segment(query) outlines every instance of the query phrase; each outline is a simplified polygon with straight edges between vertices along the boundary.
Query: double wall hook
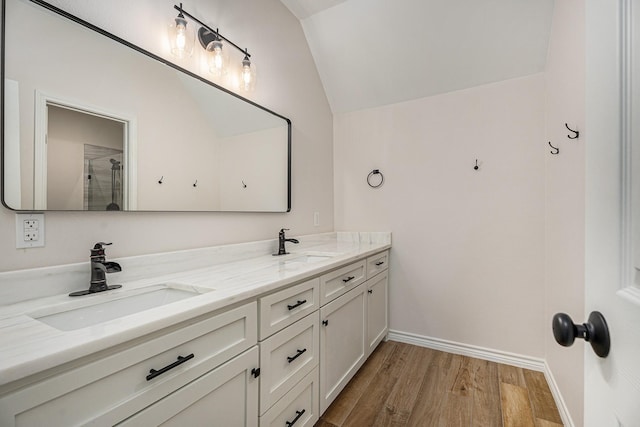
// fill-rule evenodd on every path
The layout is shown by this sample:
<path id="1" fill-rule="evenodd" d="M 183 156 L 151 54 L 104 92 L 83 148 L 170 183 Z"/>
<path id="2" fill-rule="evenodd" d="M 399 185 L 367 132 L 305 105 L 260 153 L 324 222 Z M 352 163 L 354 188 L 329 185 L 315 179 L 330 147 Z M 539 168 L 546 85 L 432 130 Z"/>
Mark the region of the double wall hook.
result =
<path id="1" fill-rule="evenodd" d="M 567 134 L 568 139 L 575 139 L 579 138 L 579 131 L 574 130 L 570 128 L 569 127 L 567 123 L 565 123 L 565 127 L 571 132 L 575 135 L 574 136 L 568 135 Z"/>
<path id="2" fill-rule="evenodd" d="M 555 147 L 551 144 L 551 141 L 548 142 L 549 146 L 553 149 L 549 152 L 551 152 L 551 154 L 555 155 L 559 154 L 559 148 Z"/>

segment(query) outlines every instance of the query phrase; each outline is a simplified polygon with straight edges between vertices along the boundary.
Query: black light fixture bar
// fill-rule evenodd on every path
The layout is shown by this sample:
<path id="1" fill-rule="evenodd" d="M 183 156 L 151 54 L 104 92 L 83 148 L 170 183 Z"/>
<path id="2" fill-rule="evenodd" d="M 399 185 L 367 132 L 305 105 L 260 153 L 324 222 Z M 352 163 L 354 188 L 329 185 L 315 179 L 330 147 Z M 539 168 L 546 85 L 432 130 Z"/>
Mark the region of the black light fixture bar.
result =
<path id="1" fill-rule="evenodd" d="M 211 33 L 215 34 L 223 40 L 244 54 L 245 56 L 249 57 L 251 56 L 248 52 L 246 48 L 244 49 L 240 47 L 225 37 L 221 35 L 218 31 L 213 29 L 209 26 L 198 19 L 186 11 L 181 6 L 174 5 L 174 9 L 185 15 L 203 27 Z"/>

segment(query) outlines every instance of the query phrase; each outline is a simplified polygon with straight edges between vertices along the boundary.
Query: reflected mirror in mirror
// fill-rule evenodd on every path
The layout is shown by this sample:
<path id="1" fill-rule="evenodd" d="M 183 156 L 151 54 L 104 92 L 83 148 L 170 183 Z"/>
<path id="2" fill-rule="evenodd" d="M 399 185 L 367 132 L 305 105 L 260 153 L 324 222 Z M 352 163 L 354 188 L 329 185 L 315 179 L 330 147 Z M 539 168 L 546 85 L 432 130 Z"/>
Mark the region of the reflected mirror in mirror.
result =
<path id="1" fill-rule="evenodd" d="M 40 0 L 4 0 L 3 35 L 5 45 L 3 64 L 3 173 L 2 202 L 12 210 L 230 211 L 285 212 L 290 210 L 290 143 L 291 124 L 288 119 L 236 95 L 127 42 L 118 40 L 113 36 Z"/>

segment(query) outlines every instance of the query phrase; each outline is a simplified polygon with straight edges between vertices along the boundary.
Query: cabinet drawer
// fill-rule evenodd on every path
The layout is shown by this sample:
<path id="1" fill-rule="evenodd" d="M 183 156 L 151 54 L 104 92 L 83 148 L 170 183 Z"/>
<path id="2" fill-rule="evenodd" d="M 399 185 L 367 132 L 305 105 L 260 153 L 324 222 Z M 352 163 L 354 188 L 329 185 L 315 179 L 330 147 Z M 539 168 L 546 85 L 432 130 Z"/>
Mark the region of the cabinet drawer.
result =
<path id="1" fill-rule="evenodd" d="M 320 277 L 321 301 L 321 306 L 352 289 L 366 280 L 366 269 L 365 265 L 366 261 L 362 260 L 326 274 Z"/>
<path id="2" fill-rule="evenodd" d="M 319 418 L 319 371 L 317 367 L 297 384 L 280 400 L 260 418 L 260 427 L 313 427 L 315 423 Z"/>
<path id="3" fill-rule="evenodd" d="M 389 251 L 385 251 L 385 252 L 368 257 L 366 261 L 367 279 L 371 278 L 380 272 L 388 269 L 389 263 L 388 265 Z"/>
<path id="4" fill-rule="evenodd" d="M 260 363 L 261 369 L 260 392 L 260 414 L 264 414 L 271 406 L 289 391 L 292 387 L 317 366 L 318 362 L 319 330 L 319 314 L 317 311 L 279 332 L 260 344 Z"/>
<path id="5" fill-rule="evenodd" d="M 258 349 L 255 347 L 192 382 L 149 407 L 116 425 L 119 426 L 161 426 L 165 427 L 202 426 L 220 426 L 257 427 L 258 423 L 257 415 L 258 381 L 250 372 L 257 366 Z"/>
<path id="6" fill-rule="evenodd" d="M 91 423 L 102 425 L 112 425 L 172 392 L 257 343 L 257 304 L 252 302 L 142 343 L 27 387 L 0 399 L 0 425 L 31 425 L 64 426 Z M 156 376 L 150 375 L 152 369 L 158 371 L 171 365 L 175 366 Z M 179 357 L 185 358 L 181 364 Z"/>
<path id="7" fill-rule="evenodd" d="M 260 325 L 259 338 L 263 340 L 274 333 L 315 311 L 319 306 L 319 277 L 264 297 L 259 300 Z"/>

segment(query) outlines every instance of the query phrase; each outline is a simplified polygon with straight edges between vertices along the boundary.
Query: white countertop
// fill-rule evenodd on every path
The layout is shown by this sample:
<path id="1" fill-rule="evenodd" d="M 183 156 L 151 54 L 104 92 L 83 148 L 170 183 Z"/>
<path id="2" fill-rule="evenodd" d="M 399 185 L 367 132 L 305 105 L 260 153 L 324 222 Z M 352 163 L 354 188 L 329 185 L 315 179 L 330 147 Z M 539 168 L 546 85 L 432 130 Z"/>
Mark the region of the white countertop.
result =
<path id="1" fill-rule="evenodd" d="M 69 331 L 62 331 L 39 321 L 28 315 L 33 313 L 56 312 L 56 308 L 71 302 L 68 292 L 88 288 L 89 263 L 57 267 L 0 273 L 0 295 L 3 301 L 14 299 L 16 303 L 0 306 L 0 387 L 12 382 L 193 318 L 258 296 L 320 274 L 348 263 L 374 254 L 391 247 L 391 233 L 344 233 L 340 232 L 298 237 L 300 245 L 287 244 L 288 255 L 275 257 L 271 255 L 277 246 L 277 240 L 258 242 L 111 260 L 122 264 L 123 273 L 107 274 L 108 284 L 122 284 L 123 288 L 102 293 L 73 298 L 73 304 L 113 299 L 134 289 L 157 284 L 178 284 L 182 286 L 213 290 L 179 301 L 87 327 Z M 324 254 L 332 257 L 311 263 L 288 262 L 304 254 Z M 45 296 L 52 289 L 60 292 L 56 295 Z M 32 299 L 26 300 L 22 293 L 27 293 Z"/>

